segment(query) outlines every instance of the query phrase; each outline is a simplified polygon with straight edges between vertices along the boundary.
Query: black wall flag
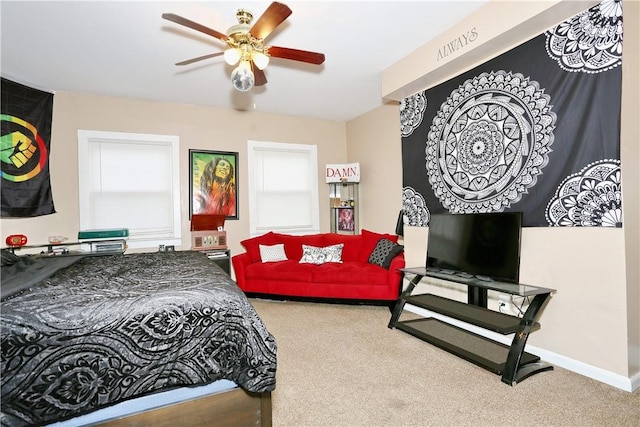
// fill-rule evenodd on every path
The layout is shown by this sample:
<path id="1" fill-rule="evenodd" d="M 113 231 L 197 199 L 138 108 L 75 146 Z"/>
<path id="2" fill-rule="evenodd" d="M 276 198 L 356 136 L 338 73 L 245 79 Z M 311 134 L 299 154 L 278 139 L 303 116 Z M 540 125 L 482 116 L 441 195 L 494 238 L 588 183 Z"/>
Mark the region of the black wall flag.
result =
<path id="1" fill-rule="evenodd" d="M 49 160 L 53 99 L 53 94 L 28 87 L 6 79 L 1 78 L 0 135 L 0 153 L 1 175 L 0 183 L 1 199 L 1 217 L 33 217 L 55 213 L 50 182 Z"/>

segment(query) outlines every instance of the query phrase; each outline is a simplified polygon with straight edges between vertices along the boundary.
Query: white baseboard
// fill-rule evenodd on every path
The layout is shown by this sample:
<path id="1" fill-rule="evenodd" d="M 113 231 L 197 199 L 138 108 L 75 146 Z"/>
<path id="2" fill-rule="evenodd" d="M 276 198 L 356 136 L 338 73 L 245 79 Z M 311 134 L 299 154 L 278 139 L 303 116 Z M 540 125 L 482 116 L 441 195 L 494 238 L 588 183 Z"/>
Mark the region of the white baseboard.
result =
<path id="1" fill-rule="evenodd" d="M 640 374 L 637 374 L 630 378 L 578 361 L 556 353 L 527 344 L 526 351 L 539 357 L 546 362 L 612 386 L 625 391 L 632 392 L 640 387 Z M 410 304 L 405 304 L 405 310 L 423 317 L 433 317 L 485 337 L 509 346 L 513 339 L 513 334 L 508 335 L 504 335 L 487 330 L 468 323 L 457 320 Z"/>

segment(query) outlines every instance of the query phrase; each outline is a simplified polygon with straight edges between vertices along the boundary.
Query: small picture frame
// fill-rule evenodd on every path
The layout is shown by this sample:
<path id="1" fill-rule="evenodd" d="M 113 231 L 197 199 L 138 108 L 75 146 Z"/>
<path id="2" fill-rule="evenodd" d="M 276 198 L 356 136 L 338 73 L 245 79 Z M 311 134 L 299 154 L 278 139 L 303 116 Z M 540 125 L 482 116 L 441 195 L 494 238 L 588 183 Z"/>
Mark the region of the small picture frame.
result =
<path id="1" fill-rule="evenodd" d="M 338 211 L 338 228 L 337 226 L 338 231 L 354 231 L 355 227 L 354 209 L 350 207 L 343 208 L 339 208 Z"/>
<path id="2" fill-rule="evenodd" d="M 238 152 L 200 150 L 190 149 L 189 154 L 189 188 L 190 192 L 189 207 L 189 218 L 194 214 L 225 215 L 225 219 L 238 219 Z"/>

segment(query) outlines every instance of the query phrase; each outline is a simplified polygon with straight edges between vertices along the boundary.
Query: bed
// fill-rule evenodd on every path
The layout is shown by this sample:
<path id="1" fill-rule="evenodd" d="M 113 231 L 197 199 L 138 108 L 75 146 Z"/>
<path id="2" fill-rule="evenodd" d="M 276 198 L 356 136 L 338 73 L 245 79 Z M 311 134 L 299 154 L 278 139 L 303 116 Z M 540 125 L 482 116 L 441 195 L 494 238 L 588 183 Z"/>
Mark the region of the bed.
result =
<path id="1" fill-rule="evenodd" d="M 65 421 L 70 425 L 202 425 L 203 421 L 215 419 L 217 425 L 271 425 L 271 392 L 275 389 L 276 343 L 244 294 L 224 271 L 200 252 L 187 251 L 98 256 L 12 257 L 3 251 L 1 313 L 1 422 L 3 426 L 44 425 Z M 95 418 L 82 418 L 108 412 L 112 414 Z M 137 403 L 146 400 L 152 404 Z"/>

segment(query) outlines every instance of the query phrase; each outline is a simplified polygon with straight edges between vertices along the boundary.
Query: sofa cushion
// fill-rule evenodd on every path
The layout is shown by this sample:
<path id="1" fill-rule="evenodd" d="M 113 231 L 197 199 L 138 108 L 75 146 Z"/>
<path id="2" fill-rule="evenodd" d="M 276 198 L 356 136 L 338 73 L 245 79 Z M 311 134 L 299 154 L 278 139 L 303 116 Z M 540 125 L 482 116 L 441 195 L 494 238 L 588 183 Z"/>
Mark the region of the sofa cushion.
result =
<path id="1" fill-rule="evenodd" d="M 354 262 L 343 262 L 342 264 L 328 263 L 322 265 L 316 266 L 312 273 L 312 277 L 311 282 L 319 284 L 331 284 L 338 283 L 346 286 L 366 284 L 368 286 L 387 286 L 388 271 L 377 265 L 353 261 Z"/>
<path id="2" fill-rule="evenodd" d="M 399 254 L 403 250 L 403 246 L 396 243 L 386 238 L 384 238 L 379 240 L 376 246 L 372 252 L 368 260 L 368 263 L 378 265 L 388 270 L 392 260 L 392 259 Z"/>
<path id="3" fill-rule="evenodd" d="M 346 235 L 335 233 L 327 233 L 324 237 L 324 244 L 325 246 L 343 243 L 344 245 L 342 253 L 342 262 L 351 261 L 356 261 L 360 259 L 360 254 L 362 243 L 362 237 L 359 235 Z"/>
<path id="4" fill-rule="evenodd" d="M 360 255 L 360 261 L 364 262 L 368 262 L 370 256 L 373 251 L 378 243 L 381 239 L 385 238 L 397 244 L 398 239 L 398 235 L 382 234 L 372 232 L 368 230 L 363 229 L 361 235 L 362 233 L 362 245 Z"/>
<path id="5" fill-rule="evenodd" d="M 283 243 L 285 248 L 285 252 L 289 260 L 300 260 L 303 252 L 302 246 L 303 244 L 320 247 L 324 245 L 323 234 L 299 235 L 293 235 L 274 233 L 274 235 L 277 241 L 274 243 Z"/>
<path id="6" fill-rule="evenodd" d="M 260 262 L 261 260 L 259 246 L 260 244 L 265 245 L 273 245 L 279 243 L 276 238 L 274 232 L 268 232 L 266 234 L 247 239 L 240 242 L 250 257 L 252 262 Z"/>
<path id="7" fill-rule="evenodd" d="M 299 263 L 309 263 L 319 265 L 326 263 L 342 263 L 342 251 L 344 243 L 323 247 L 318 247 L 307 245 L 302 245 L 303 251 L 302 257 L 300 259 Z"/>
<path id="8" fill-rule="evenodd" d="M 260 253 L 260 257 L 262 262 L 274 262 L 287 260 L 287 258 L 284 249 L 284 244 L 280 243 L 275 245 L 264 245 L 260 244 L 259 247 Z"/>
<path id="9" fill-rule="evenodd" d="M 313 264 L 300 264 L 298 260 L 289 260 L 285 261 L 268 263 L 253 263 L 246 266 L 245 271 L 245 278 L 249 280 L 274 281 L 279 281 L 300 282 L 303 287 L 305 283 L 312 283 L 312 272 L 319 267 Z"/>

